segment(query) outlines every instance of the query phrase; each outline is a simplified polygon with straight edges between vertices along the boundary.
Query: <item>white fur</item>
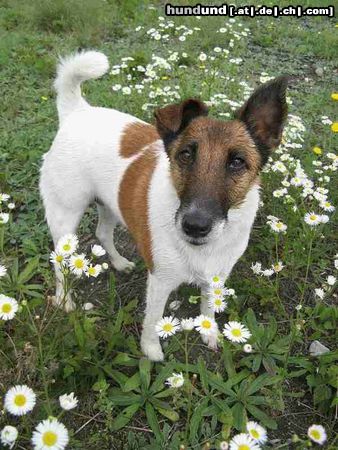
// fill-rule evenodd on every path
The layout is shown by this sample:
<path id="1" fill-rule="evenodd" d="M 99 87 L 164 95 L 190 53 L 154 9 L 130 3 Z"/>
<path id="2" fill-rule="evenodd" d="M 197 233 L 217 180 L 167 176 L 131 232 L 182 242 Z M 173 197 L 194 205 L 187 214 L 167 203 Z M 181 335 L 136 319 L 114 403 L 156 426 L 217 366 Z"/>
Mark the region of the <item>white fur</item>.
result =
<path id="1" fill-rule="evenodd" d="M 59 66 L 56 84 L 58 93 L 58 106 L 60 117 L 60 127 L 50 150 L 45 156 L 41 171 L 40 188 L 46 211 L 46 216 L 55 244 L 65 233 L 75 233 L 79 222 L 88 204 L 98 198 L 103 205 L 99 207 L 99 222 L 96 234 L 108 252 L 115 268 L 119 270 L 131 270 L 134 265 L 117 253 L 113 241 L 113 229 L 117 223 L 125 225 L 118 203 L 118 193 L 121 180 L 128 166 L 138 155 L 128 158 L 122 158 L 119 153 L 119 140 L 127 124 L 141 122 L 137 118 L 111 109 L 92 107 L 80 97 L 80 81 L 98 76 L 106 71 L 105 56 L 94 51 L 73 56 Z M 153 147 L 157 149 L 158 157 L 149 192 L 149 214 L 154 270 L 148 276 L 146 313 L 141 343 L 143 351 L 152 360 L 162 360 L 163 355 L 159 340 L 154 330 L 155 323 L 162 317 L 167 299 L 171 292 L 184 282 L 196 284 L 202 288 L 202 294 L 206 293 L 209 281 L 214 274 L 223 274 L 227 277 L 238 259 L 246 249 L 251 229 L 259 203 L 259 189 L 256 185 L 248 193 L 245 201 L 239 209 L 229 211 L 227 222 L 221 222 L 212 232 L 206 245 L 194 247 L 185 240 L 173 218 L 180 204 L 169 173 L 169 161 L 161 141 L 157 141 Z M 74 306 L 70 296 L 63 293 L 60 273 L 56 271 L 57 288 L 55 301 L 69 309 Z M 202 314 L 214 315 L 205 298 L 201 305 Z M 216 335 L 207 340 L 211 347 L 216 348 Z"/>

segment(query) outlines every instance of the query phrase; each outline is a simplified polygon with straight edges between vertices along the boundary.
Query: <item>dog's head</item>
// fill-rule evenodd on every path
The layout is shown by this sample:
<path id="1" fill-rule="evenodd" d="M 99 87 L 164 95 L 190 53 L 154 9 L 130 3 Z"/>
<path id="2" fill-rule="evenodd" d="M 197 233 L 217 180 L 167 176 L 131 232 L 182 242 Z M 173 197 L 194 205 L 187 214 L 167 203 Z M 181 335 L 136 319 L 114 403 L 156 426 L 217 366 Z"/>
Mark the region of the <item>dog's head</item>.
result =
<path id="1" fill-rule="evenodd" d="M 169 157 L 172 180 L 180 200 L 180 206 L 176 214 L 176 225 L 183 234 L 185 240 L 195 245 L 205 244 L 222 228 L 226 220 L 229 209 L 240 206 L 250 189 L 257 180 L 261 169 L 267 161 L 270 151 L 279 145 L 287 111 L 285 96 L 287 81 L 286 77 L 280 77 L 258 88 L 238 112 L 234 120 L 222 121 L 207 117 L 208 110 L 205 104 L 195 99 L 189 99 L 179 104 L 170 105 L 156 111 L 155 115 L 157 128 Z"/>

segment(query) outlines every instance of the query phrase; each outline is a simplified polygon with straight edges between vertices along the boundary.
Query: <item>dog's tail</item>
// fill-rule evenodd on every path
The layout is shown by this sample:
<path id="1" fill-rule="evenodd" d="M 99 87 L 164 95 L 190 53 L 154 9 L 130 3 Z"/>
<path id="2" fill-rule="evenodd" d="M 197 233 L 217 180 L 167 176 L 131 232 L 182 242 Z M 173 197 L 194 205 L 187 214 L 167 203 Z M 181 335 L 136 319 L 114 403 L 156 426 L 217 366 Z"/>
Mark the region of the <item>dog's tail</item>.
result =
<path id="1" fill-rule="evenodd" d="M 107 72 L 109 65 L 107 57 L 102 53 L 94 51 L 86 51 L 71 55 L 61 59 L 57 68 L 57 76 L 54 83 L 55 88 L 57 92 L 57 106 L 60 124 L 67 115 L 76 110 L 88 106 L 88 104 L 82 96 L 80 86 L 83 81 L 91 79 L 95 79 L 100 77 Z"/>

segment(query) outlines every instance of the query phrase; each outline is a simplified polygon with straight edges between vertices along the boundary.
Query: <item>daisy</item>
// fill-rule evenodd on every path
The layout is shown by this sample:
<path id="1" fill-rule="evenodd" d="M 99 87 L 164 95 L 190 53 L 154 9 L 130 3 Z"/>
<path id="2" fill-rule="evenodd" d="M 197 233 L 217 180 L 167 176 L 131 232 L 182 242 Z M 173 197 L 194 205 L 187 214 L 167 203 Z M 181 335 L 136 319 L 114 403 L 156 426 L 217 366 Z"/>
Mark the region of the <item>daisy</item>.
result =
<path id="1" fill-rule="evenodd" d="M 271 229 L 275 232 L 279 233 L 284 232 L 287 230 L 287 225 L 280 221 L 275 221 L 277 222 L 271 222 L 270 225 Z"/>
<path id="2" fill-rule="evenodd" d="M 314 213 L 315 212 L 309 212 L 311 213 L 306 213 L 304 217 L 304 220 L 308 225 L 313 226 L 317 226 L 320 222 L 320 216 Z"/>
<path id="3" fill-rule="evenodd" d="M 227 304 L 222 297 L 214 297 L 209 300 L 209 306 L 217 313 L 223 312 L 225 309 L 227 305 Z"/>
<path id="4" fill-rule="evenodd" d="M 7 272 L 7 269 L 4 265 L 0 265 L 0 278 L 5 276 Z"/>
<path id="5" fill-rule="evenodd" d="M 85 276 L 97 278 L 98 276 L 102 271 L 102 266 L 99 264 L 94 265 L 96 266 L 90 265 L 87 269 L 85 273 L 87 275 Z"/>
<path id="6" fill-rule="evenodd" d="M 33 431 L 32 442 L 34 450 L 61 450 L 65 449 L 67 445 L 69 440 L 68 431 L 65 426 L 56 419 L 50 418 L 39 423 L 34 432 Z"/>
<path id="7" fill-rule="evenodd" d="M 4 408 L 9 411 L 12 415 L 20 416 L 24 415 L 33 410 L 36 403 L 36 395 L 32 389 L 25 385 L 18 385 L 9 389 L 6 394 L 4 400 Z"/>
<path id="8" fill-rule="evenodd" d="M 8 209 L 13 210 L 15 207 L 15 203 L 14 203 L 10 202 L 12 203 L 8 203 L 7 207 L 8 205 Z"/>
<path id="9" fill-rule="evenodd" d="M 264 276 L 269 277 L 273 275 L 274 271 L 274 269 L 266 269 L 261 271 L 261 275 Z"/>
<path id="10" fill-rule="evenodd" d="M 65 394 L 61 396 L 59 396 L 59 402 L 62 409 L 66 410 L 70 410 L 75 408 L 78 404 L 78 399 L 75 397 L 73 392 L 70 394 Z"/>
<path id="11" fill-rule="evenodd" d="M 155 326 L 155 330 L 156 332 L 160 337 L 165 339 L 170 336 L 174 335 L 180 328 L 180 323 L 178 319 L 171 316 L 169 317 L 165 317 L 160 320 Z"/>
<path id="12" fill-rule="evenodd" d="M 293 177 L 290 181 L 290 182 L 293 186 L 298 187 L 302 186 L 304 182 L 304 179 L 301 178 L 297 176 Z"/>
<path id="13" fill-rule="evenodd" d="M 0 319 L 5 320 L 3 321 L 11 320 L 14 318 L 19 306 L 17 301 L 14 298 L 8 297 L 2 294 L 0 294 Z"/>
<path id="14" fill-rule="evenodd" d="M 223 279 L 220 276 L 216 275 L 212 277 L 211 282 L 210 284 L 215 288 L 222 287 L 224 283 Z"/>
<path id="15" fill-rule="evenodd" d="M 85 254 L 75 254 L 70 257 L 69 265 L 71 270 L 75 275 L 80 276 L 85 272 L 87 271 L 89 262 L 85 257 Z"/>
<path id="16" fill-rule="evenodd" d="M 327 283 L 331 286 L 333 286 L 336 282 L 336 277 L 335 277 L 331 275 L 330 274 L 327 278 Z"/>
<path id="17" fill-rule="evenodd" d="M 230 450 L 260 450 L 259 446 L 249 435 L 244 433 L 241 433 L 237 435 L 233 437 L 233 438 L 230 442 Z"/>
<path id="18" fill-rule="evenodd" d="M 273 269 L 275 273 L 279 273 L 284 267 L 283 263 L 280 261 L 278 261 L 274 266 L 273 264 Z"/>
<path id="19" fill-rule="evenodd" d="M 252 421 L 250 421 L 246 424 L 246 428 L 248 433 L 253 440 L 260 444 L 264 444 L 267 440 L 267 434 L 266 429 L 261 426 L 256 422 Z"/>
<path id="20" fill-rule="evenodd" d="M 326 441 L 327 437 L 327 435 L 324 427 L 320 425 L 314 425 L 310 426 L 307 432 L 309 438 L 313 441 L 320 445 L 321 445 Z"/>
<path id="21" fill-rule="evenodd" d="M 327 215 L 320 215 L 319 218 L 320 223 L 323 223 L 324 224 L 328 222 L 329 220 L 329 216 Z"/>
<path id="22" fill-rule="evenodd" d="M 2 429 L 0 437 L 0 440 L 2 444 L 10 447 L 11 448 L 13 447 L 18 436 L 18 429 L 12 426 L 8 425 Z"/>
<path id="23" fill-rule="evenodd" d="M 220 441 L 219 449 L 222 450 L 227 450 L 229 449 L 229 445 L 226 441 L 222 441 L 221 443 Z"/>
<path id="24" fill-rule="evenodd" d="M 172 376 L 167 379 L 166 382 L 167 385 L 172 388 L 178 388 L 183 386 L 184 382 L 184 378 L 182 372 L 180 373 L 173 373 Z"/>
<path id="25" fill-rule="evenodd" d="M 321 299 L 323 299 L 325 294 L 324 290 L 320 288 L 316 288 L 315 290 L 315 294 Z"/>
<path id="26" fill-rule="evenodd" d="M 66 261 L 66 257 L 64 254 L 57 251 L 53 251 L 50 256 L 50 261 L 55 265 L 60 266 L 64 265 Z"/>
<path id="27" fill-rule="evenodd" d="M 9 214 L 7 213 L 0 213 L 0 225 L 2 224 L 6 224 L 8 222 L 9 218 Z"/>
<path id="28" fill-rule="evenodd" d="M 244 344 L 243 349 L 245 353 L 251 353 L 252 351 L 252 345 L 250 344 Z"/>
<path id="29" fill-rule="evenodd" d="M 90 302 L 88 302 L 84 304 L 82 309 L 85 311 L 89 311 L 93 309 L 94 307 L 94 305 Z"/>
<path id="30" fill-rule="evenodd" d="M 5 193 L 0 193 L 0 204 L 7 201 L 10 197 L 11 196 Z"/>
<path id="31" fill-rule="evenodd" d="M 332 212 L 336 209 L 335 208 L 329 201 L 325 201 L 320 204 L 320 207 L 326 211 L 331 212 Z"/>
<path id="32" fill-rule="evenodd" d="M 99 257 L 104 256 L 106 253 L 105 249 L 101 246 L 99 245 L 93 245 L 92 249 L 91 251 L 94 256 Z"/>
<path id="33" fill-rule="evenodd" d="M 72 255 L 76 250 L 78 245 L 78 239 L 76 235 L 72 234 L 68 234 L 59 239 L 56 249 L 57 253 L 61 253 L 66 256 Z"/>
<path id="34" fill-rule="evenodd" d="M 262 268 L 262 264 L 259 262 L 257 262 L 251 265 L 251 269 L 255 275 L 256 273 L 257 275 L 261 273 Z"/>
<path id="35" fill-rule="evenodd" d="M 225 324 L 223 332 L 224 336 L 228 339 L 233 342 L 240 343 L 246 342 L 251 336 L 250 332 L 245 326 L 238 322 L 234 321 L 229 321 L 229 323 Z"/>
<path id="36" fill-rule="evenodd" d="M 203 315 L 199 315 L 201 316 L 196 317 L 194 321 L 194 324 L 197 330 L 201 335 L 205 335 L 208 336 L 217 332 L 217 325 L 214 319 L 210 317 Z"/>
<path id="37" fill-rule="evenodd" d="M 190 317 L 191 318 L 182 319 L 181 322 L 181 329 L 185 331 L 190 331 L 194 329 L 194 319 Z"/>
<path id="38" fill-rule="evenodd" d="M 211 288 L 210 292 L 209 290 L 209 295 L 215 297 L 224 297 L 226 292 L 224 288 L 216 286 L 216 287 Z"/>

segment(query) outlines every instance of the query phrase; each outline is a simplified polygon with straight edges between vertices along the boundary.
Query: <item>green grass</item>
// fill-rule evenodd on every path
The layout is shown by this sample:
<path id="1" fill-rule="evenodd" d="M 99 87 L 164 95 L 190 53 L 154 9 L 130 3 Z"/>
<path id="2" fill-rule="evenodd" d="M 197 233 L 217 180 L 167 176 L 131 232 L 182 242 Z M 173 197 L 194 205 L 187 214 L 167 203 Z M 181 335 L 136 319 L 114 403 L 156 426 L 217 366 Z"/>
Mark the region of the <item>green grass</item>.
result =
<path id="1" fill-rule="evenodd" d="M 335 275 L 334 258 L 337 251 L 337 219 L 330 213 L 330 222 L 312 231 L 303 221 L 305 211 L 320 211 L 317 200 L 303 199 L 298 188 L 289 187 L 290 202 L 273 196 L 273 191 L 281 188 L 282 174 L 269 171 L 262 176 L 262 198 L 264 205 L 259 211 L 247 251 L 233 271 L 226 285 L 236 290 L 237 298 L 230 298 L 228 310 L 218 316 L 218 323 L 237 319 L 247 324 L 253 334 L 254 354 L 244 354 L 240 347 L 224 342 L 217 354 L 212 353 L 194 336 L 187 340 L 191 349 L 188 366 L 180 343 L 171 338 L 165 343 L 166 361 L 162 364 L 147 365 L 141 357 L 139 341 L 143 312 L 146 271 L 127 233 L 119 230 L 118 246 L 123 254 L 137 262 L 136 272 L 123 276 L 110 270 L 95 281 L 83 280 L 77 288 L 79 303 L 93 302 L 95 309 L 85 312 L 80 308 L 69 316 L 51 307 L 46 298 L 53 294 L 54 282 L 49 256 L 52 247 L 38 190 L 38 179 L 42 156 L 49 148 L 58 127 L 54 93 L 52 87 L 57 57 L 84 48 L 95 48 L 106 53 L 112 65 L 121 64 L 121 58 L 134 57 L 120 74 L 111 74 L 83 86 L 83 93 L 92 104 L 117 108 L 151 122 L 155 107 L 178 100 L 172 95 L 149 98 L 149 92 L 168 87 L 182 98 L 196 95 L 209 102 L 217 93 L 241 104 L 244 100 L 243 81 L 252 89 L 259 84 L 262 71 L 270 76 L 291 75 L 290 113 L 300 117 L 304 127 L 302 148 L 290 149 L 289 155 L 300 160 L 306 173 L 317 185 L 328 188 L 328 199 L 338 206 L 337 172 L 328 171 L 330 182 L 321 182 L 312 161 L 328 162 L 327 154 L 336 152 L 337 136 L 320 118 L 325 115 L 335 122 L 335 103 L 332 98 L 338 32 L 334 20 L 323 18 L 240 19 L 225 34 L 215 32 L 230 21 L 222 17 L 168 19 L 195 31 L 182 42 L 178 38 L 184 30 L 167 29 L 168 42 L 151 39 L 147 33 L 150 28 L 160 29 L 158 16 L 164 16 L 163 4 L 158 2 L 80 0 L 30 1 L 8 0 L 0 3 L 0 81 L 1 87 L 0 192 L 8 192 L 17 205 L 8 224 L 0 229 L 0 263 L 7 266 L 10 276 L 0 279 L 0 293 L 28 302 L 13 321 L 0 322 L 0 398 L 14 384 L 28 384 L 38 394 L 38 405 L 25 421 L 5 415 L 0 416 L 0 428 L 9 423 L 18 426 L 20 433 L 19 449 L 28 449 L 32 430 L 41 419 L 60 413 L 57 396 L 73 390 L 80 400 L 78 408 L 62 416 L 62 421 L 70 431 L 72 449 L 179 449 L 181 444 L 190 449 L 219 448 L 219 443 L 240 431 L 247 416 L 269 427 L 269 439 L 278 439 L 270 448 L 292 448 L 288 441 L 294 433 L 304 440 L 309 424 L 320 423 L 326 427 L 331 450 L 338 446 L 334 426 L 337 413 L 337 299 L 336 286 L 327 287 L 327 275 Z M 168 59 L 170 52 L 179 52 L 178 61 L 170 61 L 171 69 L 156 69 L 158 76 L 139 93 L 134 90 L 128 96 L 112 90 L 112 86 L 142 83 L 145 75 L 132 69 L 152 63 L 152 54 Z M 197 316 L 199 306 L 192 300 L 199 292 L 184 285 L 170 300 L 183 300 L 178 317 Z M 82 221 L 79 233 L 82 249 L 87 252 L 94 241 L 95 213 L 91 208 Z M 259 260 L 266 269 L 280 259 L 286 266 L 277 277 L 267 278 L 253 274 L 250 265 Z M 178 391 L 165 390 L 164 381 L 174 371 L 184 372 L 186 385 Z M 279 217 L 288 227 L 286 235 L 273 235 L 266 223 L 268 214 Z M 331 352 L 319 358 L 309 356 L 308 347 L 314 339 L 329 347 Z M 209 114 L 222 118 L 224 113 L 233 113 L 228 102 L 212 103 Z M 215 46 L 231 51 L 228 60 L 213 51 Z M 328 290 L 322 301 L 315 295 L 314 290 L 323 286 Z M 248 34 L 237 41 L 235 34 L 249 28 Z M 254 382 L 258 387 L 251 400 L 248 391 Z M 317 157 L 311 149 L 315 146 L 322 148 L 324 153 Z M 201 51 L 208 56 L 206 63 L 198 60 Z M 121 411 L 134 412 L 129 421 Z M 232 58 L 241 58 L 240 65 L 228 61 Z M 323 6 L 323 1 L 301 3 Z M 303 440 L 293 448 L 306 448 Z M 299 138 L 291 137 L 290 142 L 300 142 Z M 303 306 L 299 312 L 295 308 L 300 302 Z M 236 394 L 232 401 L 229 388 Z M 274 161 L 282 155 L 274 153 Z"/>

